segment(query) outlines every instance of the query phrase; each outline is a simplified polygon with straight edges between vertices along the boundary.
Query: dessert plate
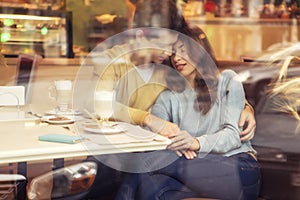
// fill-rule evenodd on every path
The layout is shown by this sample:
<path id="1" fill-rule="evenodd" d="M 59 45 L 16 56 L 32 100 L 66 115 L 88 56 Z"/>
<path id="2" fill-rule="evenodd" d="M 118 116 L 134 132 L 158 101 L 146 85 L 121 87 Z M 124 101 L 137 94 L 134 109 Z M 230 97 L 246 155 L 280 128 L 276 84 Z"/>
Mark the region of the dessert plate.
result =
<path id="1" fill-rule="evenodd" d="M 41 118 L 42 121 L 52 124 L 67 124 L 72 123 L 76 120 L 72 117 L 68 116 L 58 116 L 52 115 L 50 116 L 45 116 Z"/>

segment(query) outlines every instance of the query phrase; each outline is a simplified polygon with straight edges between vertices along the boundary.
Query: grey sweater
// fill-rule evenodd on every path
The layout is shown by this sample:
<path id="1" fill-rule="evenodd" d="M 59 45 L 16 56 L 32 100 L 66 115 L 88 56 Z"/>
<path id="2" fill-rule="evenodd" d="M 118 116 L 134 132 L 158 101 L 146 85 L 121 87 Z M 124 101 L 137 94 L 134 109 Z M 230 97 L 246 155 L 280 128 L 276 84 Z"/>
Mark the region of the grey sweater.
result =
<path id="1" fill-rule="evenodd" d="M 195 92 L 192 88 L 186 89 L 181 93 L 179 93 L 169 90 L 162 92 L 153 106 L 151 111 L 154 115 L 177 124 L 181 130 L 185 130 L 198 139 L 201 146 L 199 152 L 204 153 L 215 153 L 222 154 L 225 156 L 230 156 L 238 153 L 250 151 L 256 153 L 252 147 L 250 141 L 245 142 L 241 142 L 239 134 L 241 130 L 238 125 L 240 115 L 245 105 L 245 99 L 244 90 L 241 82 L 237 80 L 237 74 L 231 70 L 224 70 L 219 78 L 218 90 L 218 94 L 216 102 L 211 108 L 209 112 L 205 115 L 195 110 L 194 107 Z"/>

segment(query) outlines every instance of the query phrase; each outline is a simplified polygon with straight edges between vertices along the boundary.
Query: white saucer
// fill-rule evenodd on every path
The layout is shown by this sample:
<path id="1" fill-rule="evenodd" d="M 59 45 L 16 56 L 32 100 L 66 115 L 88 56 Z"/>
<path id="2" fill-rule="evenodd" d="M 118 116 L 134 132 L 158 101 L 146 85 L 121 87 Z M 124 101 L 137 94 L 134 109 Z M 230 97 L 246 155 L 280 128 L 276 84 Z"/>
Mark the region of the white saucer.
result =
<path id="1" fill-rule="evenodd" d="M 114 134 L 121 133 L 125 131 L 126 130 L 122 128 L 117 125 L 110 127 L 104 127 L 106 126 L 99 127 L 99 126 L 95 124 L 91 124 L 89 125 L 84 125 L 84 128 L 82 128 L 86 131 L 94 133 L 107 134 Z"/>
<path id="2" fill-rule="evenodd" d="M 55 110 L 50 110 L 45 113 L 45 114 L 50 115 L 81 115 L 82 113 L 80 111 L 76 110 L 69 110 L 65 112 L 63 112 L 53 109 Z"/>
<path id="3" fill-rule="evenodd" d="M 50 116 L 45 116 L 41 118 L 42 121 L 52 124 L 67 124 L 75 122 L 75 121 L 74 117 L 66 116 L 58 116 L 52 115 Z"/>

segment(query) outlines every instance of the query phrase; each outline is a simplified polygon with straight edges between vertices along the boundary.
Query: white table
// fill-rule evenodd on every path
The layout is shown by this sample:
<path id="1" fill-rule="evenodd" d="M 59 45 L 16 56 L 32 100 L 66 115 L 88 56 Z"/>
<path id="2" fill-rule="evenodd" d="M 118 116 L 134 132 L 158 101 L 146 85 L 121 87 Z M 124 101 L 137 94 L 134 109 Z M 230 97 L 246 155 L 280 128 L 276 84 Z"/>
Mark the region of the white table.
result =
<path id="1" fill-rule="evenodd" d="M 131 152 L 136 152 L 152 150 L 160 150 L 165 149 L 170 142 L 170 140 L 168 139 L 157 141 L 138 142 L 121 144 L 91 145 L 93 150 L 85 148 L 88 142 L 83 142 L 74 144 L 70 144 L 50 142 L 39 141 L 38 137 L 45 134 L 54 133 L 72 135 L 77 134 L 59 125 L 51 125 L 44 123 L 37 124 L 33 123 L 13 122 L 0 122 L 0 133 L 1 137 L 0 150 L 0 164 L 7 163 L 18 163 L 18 172 L 21 174 L 26 176 L 27 162 L 32 161 L 54 159 L 61 159 L 73 157 L 87 156 L 92 155 L 109 154 Z M 21 195 L 26 196 L 26 191 L 20 194 Z"/>
<path id="2" fill-rule="evenodd" d="M 41 160 L 85 156 L 91 155 L 91 149 L 86 149 L 86 143 L 69 144 L 50 142 L 39 141 L 38 137 L 45 134 L 54 133 L 72 135 L 76 134 L 58 125 L 51 125 L 45 124 L 32 126 L 34 125 L 25 126 L 21 124 L 11 123 L 0 123 L 1 136 L 0 155 L 0 164 L 7 163 L 21 162 Z M 169 142 L 168 138 L 164 141 L 159 141 L 137 142 L 125 144 L 103 145 L 97 145 L 92 152 L 96 154 L 106 154 L 130 152 L 134 152 L 165 149 Z"/>

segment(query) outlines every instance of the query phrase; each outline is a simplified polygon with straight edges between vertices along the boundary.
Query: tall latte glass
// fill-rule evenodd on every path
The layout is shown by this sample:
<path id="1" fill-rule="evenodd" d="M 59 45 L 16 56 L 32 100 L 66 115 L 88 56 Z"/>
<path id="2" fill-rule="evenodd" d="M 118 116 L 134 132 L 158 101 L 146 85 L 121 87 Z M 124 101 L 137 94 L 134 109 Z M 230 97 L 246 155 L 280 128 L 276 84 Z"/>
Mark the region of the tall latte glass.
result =
<path id="1" fill-rule="evenodd" d="M 102 125 L 104 126 L 108 126 L 109 124 L 108 122 L 113 113 L 113 107 L 114 95 L 113 91 L 96 91 L 94 97 L 94 109 L 96 114 L 100 117 L 103 122 Z"/>

